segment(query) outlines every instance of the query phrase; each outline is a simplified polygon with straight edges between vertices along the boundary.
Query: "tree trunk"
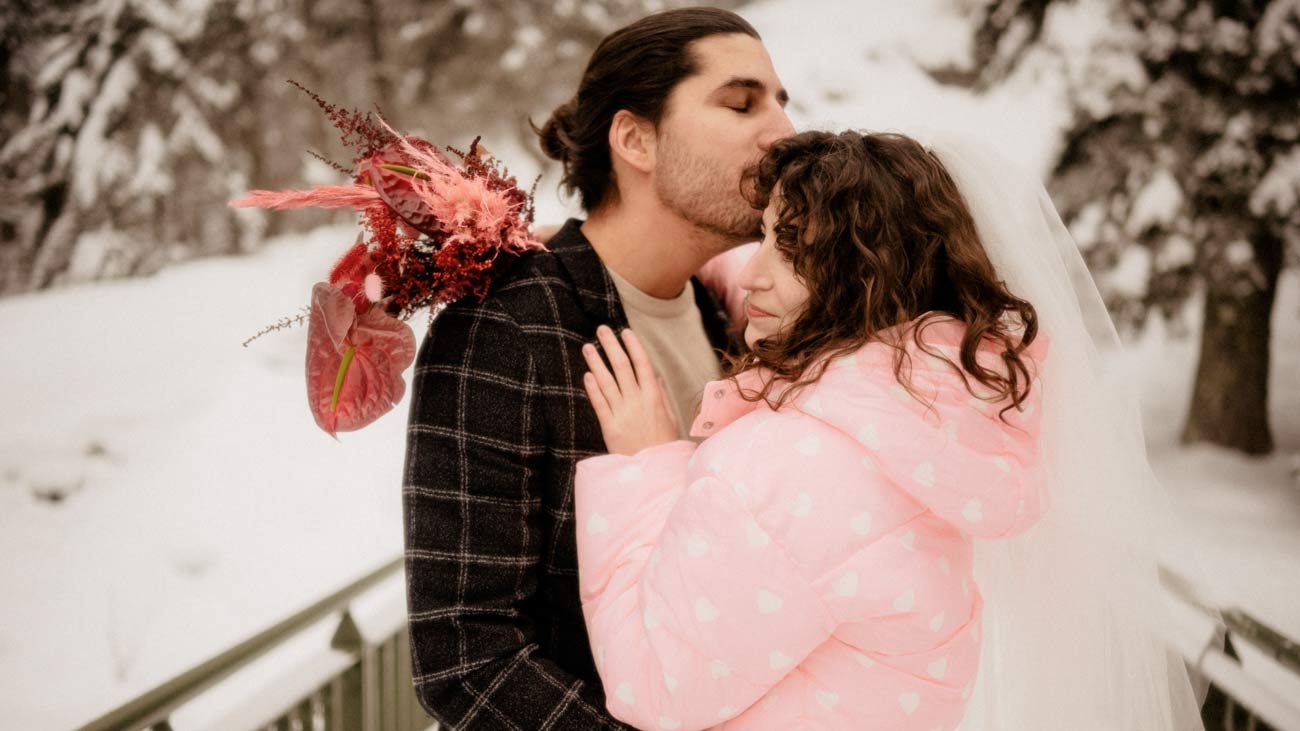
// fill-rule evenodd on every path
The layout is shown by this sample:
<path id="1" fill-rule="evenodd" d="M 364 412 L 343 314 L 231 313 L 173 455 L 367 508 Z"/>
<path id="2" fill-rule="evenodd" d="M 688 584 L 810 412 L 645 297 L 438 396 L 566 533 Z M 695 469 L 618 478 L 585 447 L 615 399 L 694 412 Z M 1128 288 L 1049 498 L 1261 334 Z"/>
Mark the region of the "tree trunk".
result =
<path id="1" fill-rule="evenodd" d="M 1271 313 L 1282 263 L 1283 241 L 1261 224 L 1255 224 L 1252 242 L 1256 269 L 1246 277 L 1236 276 L 1211 281 L 1207 289 L 1201 348 L 1189 415 L 1182 436 L 1183 444 L 1207 442 L 1255 455 L 1270 454 L 1274 446 L 1268 420 L 1268 383 L 1270 359 Z"/>

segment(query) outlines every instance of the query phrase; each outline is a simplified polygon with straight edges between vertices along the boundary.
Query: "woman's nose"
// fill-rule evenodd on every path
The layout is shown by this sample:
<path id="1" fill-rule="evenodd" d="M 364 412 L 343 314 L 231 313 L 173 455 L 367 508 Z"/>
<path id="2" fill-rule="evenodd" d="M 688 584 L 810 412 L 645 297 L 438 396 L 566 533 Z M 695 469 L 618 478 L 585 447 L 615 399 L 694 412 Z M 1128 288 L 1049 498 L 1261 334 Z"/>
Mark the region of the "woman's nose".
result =
<path id="1" fill-rule="evenodd" d="M 764 290 L 771 287 L 771 278 L 765 274 L 761 261 L 761 251 L 749 259 L 740 272 L 737 282 L 740 287 L 750 292 Z"/>

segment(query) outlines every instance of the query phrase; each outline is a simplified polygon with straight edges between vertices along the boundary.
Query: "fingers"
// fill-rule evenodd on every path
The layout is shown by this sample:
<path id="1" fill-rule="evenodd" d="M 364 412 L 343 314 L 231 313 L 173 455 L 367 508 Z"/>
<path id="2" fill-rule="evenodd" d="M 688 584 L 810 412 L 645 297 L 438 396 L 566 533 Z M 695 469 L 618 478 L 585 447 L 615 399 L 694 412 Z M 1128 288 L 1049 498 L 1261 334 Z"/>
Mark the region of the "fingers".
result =
<path id="1" fill-rule="evenodd" d="M 582 347 L 582 353 L 589 369 L 589 373 L 605 402 L 612 407 L 620 403 L 622 398 L 618 384 L 594 345 L 587 344 Z M 584 376 L 584 387 L 588 377 Z"/>
<path id="2" fill-rule="evenodd" d="M 637 383 L 647 390 L 653 392 L 654 386 L 659 379 L 647 353 L 633 330 L 629 328 L 622 331 L 621 335 L 634 370 Z"/>
<path id="3" fill-rule="evenodd" d="M 584 374 L 583 381 L 584 388 L 593 407 L 602 430 L 606 430 L 612 417 L 612 409 L 594 375 L 589 372 Z"/>
<path id="4" fill-rule="evenodd" d="M 626 396 L 637 390 L 638 382 L 629 359 L 613 330 L 607 326 L 603 325 L 597 328 L 597 336 L 609 362 L 621 393 Z"/>
<path id="5" fill-rule="evenodd" d="M 657 385 L 657 391 L 658 407 L 661 413 L 666 417 L 667 421 L 672 427 L 674 433 L 680 431 L 680 426 L 675 411 L 672 407 L 668 395 L 666 386 L 663 380 L 656 375 L 654 378 Z"/>

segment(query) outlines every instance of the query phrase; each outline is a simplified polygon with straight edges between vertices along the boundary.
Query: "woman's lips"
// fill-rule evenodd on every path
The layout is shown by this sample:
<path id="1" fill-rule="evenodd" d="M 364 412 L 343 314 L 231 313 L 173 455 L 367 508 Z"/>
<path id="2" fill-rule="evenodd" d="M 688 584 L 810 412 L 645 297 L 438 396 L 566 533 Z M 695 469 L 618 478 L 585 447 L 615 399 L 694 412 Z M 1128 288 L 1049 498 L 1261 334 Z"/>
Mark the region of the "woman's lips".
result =
<path id="1" fill-rule="evenodd" d="M 750 303 L 746 303 L 745 311 L 747 316 L 751 319 L 762 317 L 774 317 L 773 314 L 756 307 Z"/>

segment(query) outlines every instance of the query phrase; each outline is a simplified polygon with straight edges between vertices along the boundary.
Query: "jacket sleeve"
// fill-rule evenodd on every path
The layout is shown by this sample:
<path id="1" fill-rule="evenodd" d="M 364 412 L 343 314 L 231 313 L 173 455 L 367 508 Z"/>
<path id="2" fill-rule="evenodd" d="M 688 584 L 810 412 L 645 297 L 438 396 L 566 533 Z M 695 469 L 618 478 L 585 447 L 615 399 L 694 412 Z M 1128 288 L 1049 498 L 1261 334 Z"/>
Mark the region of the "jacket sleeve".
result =
<path id="1" fill-rule="evenodd" d="M 536 591 L 542 530 L 539 477 L 545 442 L 536 370 L 531 360 L 521 354 L 523 339 L 518 325 L 490 301 L 470 307 L 450 306 L 437 317 L 418 354 L 413 380 L 403 491 L 405 555 L 413 681 L 422 706 L 448 729 L 467 731 L 495 729 L 625 729 L 604 710 L 602 691 L 571 675 L 538 651 L 531 614 Z"/>
<path id="2" fill-rule="evenodd" d="M 1021 408 L 1011 407 L 1003 417 L 1001 410 L 1009 401 L 991 403 L 972 396 L 964 385 L 944 376 L 943 382 L 930 381 L 935 390 L 923 393 L 923 403 L 899 393 L 896 385 L 878 386 L 871 408 L 861 408 L 863 413 L 874 411 L 878 419 L 864 422 L 863 442 L 869 446 L 875 460 L 894 477 L 896 486 L 959 530 L 975 538 L 991 540 L 1017 535 L 1036 523 L 1046 506 L 1044 467 L 1038 456 L 1042 413 L 1042 384 L 1036 380 Z M 924 384 L 930 378 L 921 367 L 913 370 L 915 384 Z M 1037 343 L 1030 351 L 1042 354 Z"/>
<path id="3" fill-rule="evenodd" d="M 607 455 L 579 462 L 575 489 L 580 581 L 588 630 L 607 692 L 607 707 L 614 716 L 640 729 L 705 729 L 735 716 L 758 700 L 831 635 L 837 623 L 803 568 L 759 526 L 740 496 L 747 489 L 728 480 L 726 471 L 702 471 L 702 476 L 686 485 L 692 443 L 676 442 L 647 449 L 634 456 Z"/>

